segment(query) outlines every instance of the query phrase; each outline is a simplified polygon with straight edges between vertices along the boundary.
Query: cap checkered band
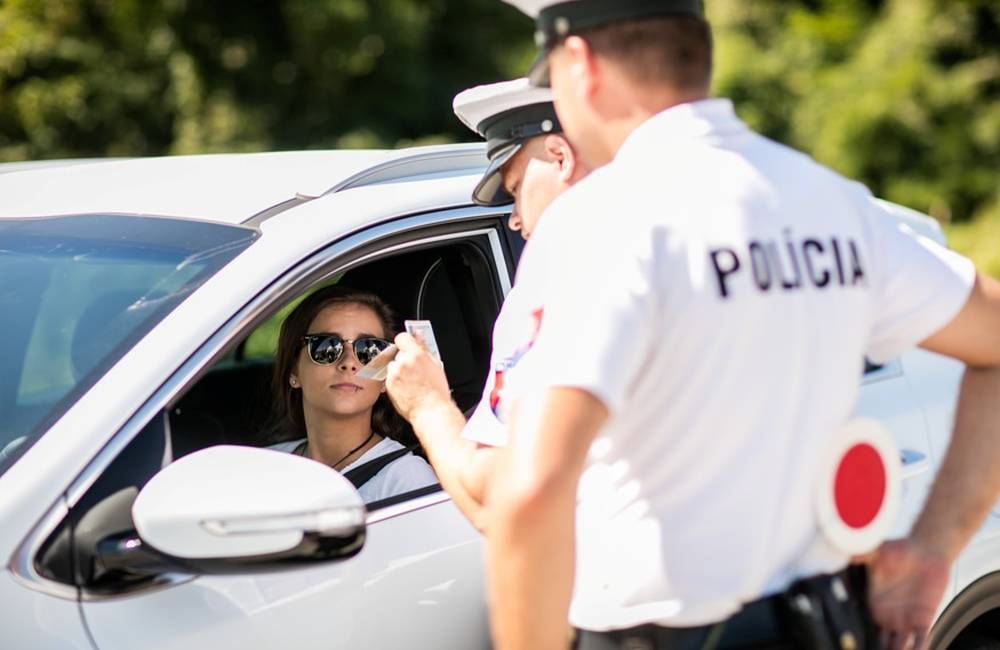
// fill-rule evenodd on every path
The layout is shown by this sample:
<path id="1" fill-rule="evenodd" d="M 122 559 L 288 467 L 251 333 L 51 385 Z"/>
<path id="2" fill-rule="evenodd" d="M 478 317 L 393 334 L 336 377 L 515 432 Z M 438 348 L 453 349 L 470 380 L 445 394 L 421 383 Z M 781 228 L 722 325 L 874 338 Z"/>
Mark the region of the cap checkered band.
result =
<path id="1" fill-rule="evenodd" d="M 493 117 L 477 126 L 477 130 L 487 139 L 487 154 L 491 159 L 497 151 L 515 142 L 523 142 L 538 135 L 562 132 L 552 101 L 537 104 L 516 108 Z"/>

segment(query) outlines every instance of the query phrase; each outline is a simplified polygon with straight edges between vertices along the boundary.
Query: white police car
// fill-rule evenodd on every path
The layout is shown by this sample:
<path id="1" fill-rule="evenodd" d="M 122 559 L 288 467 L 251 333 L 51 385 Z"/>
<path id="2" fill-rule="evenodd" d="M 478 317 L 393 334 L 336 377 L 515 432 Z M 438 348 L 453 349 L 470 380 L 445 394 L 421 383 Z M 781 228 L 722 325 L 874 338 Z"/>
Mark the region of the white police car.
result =
<path id="1" fill-rule="evenodd" d="M 362 507 L 355 490 L 333 472 L 294 456 L 252 450 L 266 416 L 274 329 L 285 307 L 314 287 L 333 279 L 380 294 L 403 316 L 432 320 L 455 399 L 465 409 L 477 401 L 487 370 L 492 322 L 511 283 L 522 240 L 505 228 L 506 209 L 474 207 L 468 198 L 486 163 L 481 145 L 458 145 L 389 152 L 315 152 L 187 157 L 1 168 L 0 207 L 0 554 L 0 646 L 14 648 L 435 648 L 475 649 L 489 647 L 479 537 L 437 486 Z M 859 412 L 879 418 L 893 432 L 904 457 L 903 509 L 895 531 L 902 534 L 919 509 L 947 441 L 962 366 L 937 355 L 916 351 L 864 373 Z M 934 631 L 933 647 L 988 647 L 1000 637 L 1000 524 L 992 517 L 956 565 L 946 607 Z M 894 206 L 900 217 L 931 236 L 942 237 L 933 220 Z M 205 447 L 217 447 L 185 464 L 171 461 Z"/>

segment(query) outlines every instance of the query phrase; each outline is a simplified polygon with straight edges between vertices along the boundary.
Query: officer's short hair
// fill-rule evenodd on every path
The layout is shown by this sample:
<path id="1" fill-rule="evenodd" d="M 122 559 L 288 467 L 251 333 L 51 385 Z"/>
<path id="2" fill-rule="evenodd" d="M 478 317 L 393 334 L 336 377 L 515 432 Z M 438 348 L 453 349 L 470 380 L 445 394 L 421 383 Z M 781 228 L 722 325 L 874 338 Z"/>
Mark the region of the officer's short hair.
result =
<path id="1" fill-rule="evenodd" d="M 710 27 L 702 17 L 673 14 L 664 16 L 646 17 L 641 19 L 620 21 L 581 30 L 578 35 L 585 39 L 594 53 L 622 65 L 622 69 L 634 80 L 641 83 L 668 84 L 674 87 L 689 90 L 708 89 L 711 81 L 712 63 L 712 40 Z"/>

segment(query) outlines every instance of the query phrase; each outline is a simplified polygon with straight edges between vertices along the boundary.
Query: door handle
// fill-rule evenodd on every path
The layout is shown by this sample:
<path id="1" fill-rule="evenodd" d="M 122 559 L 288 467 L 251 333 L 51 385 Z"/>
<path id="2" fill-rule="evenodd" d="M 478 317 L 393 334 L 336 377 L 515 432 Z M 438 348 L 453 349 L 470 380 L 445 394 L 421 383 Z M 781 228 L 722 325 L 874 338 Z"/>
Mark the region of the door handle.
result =
<path id="1" fill-rule="evenodd" d="M 930 461 L 925 453 L 912 449 L 900 449 L 900 459 L 902 467 L 901 476 L 905 479 L 922 473 L 930 468 Z"/>

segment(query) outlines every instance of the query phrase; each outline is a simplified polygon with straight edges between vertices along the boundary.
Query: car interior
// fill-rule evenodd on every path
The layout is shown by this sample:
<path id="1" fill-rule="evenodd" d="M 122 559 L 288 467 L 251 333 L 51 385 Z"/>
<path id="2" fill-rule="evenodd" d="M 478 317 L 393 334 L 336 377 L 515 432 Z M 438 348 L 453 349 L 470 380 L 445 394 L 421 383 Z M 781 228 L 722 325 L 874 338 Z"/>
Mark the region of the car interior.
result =
<path id="1" fill-rule="evenodd" d="M 373 292 L 383 298 L 395 311 L 400 326 L 404 319 L 422 319 L 431 321 L 454 399 L 462 411 L 471 411 L 479 400 L 488 369 L 492 326 L 502 301 L 502 294 L 495 280 L 495 272 L 485 251 L 474 241 L 464 241 L 403 252 L 352 268 L 336 279 L 336 283 Z M 275 340 L 283 309 L 244 339 L 185 393 L 169 412 L 169 425 L 174 459 L 210 445 L 227 444 L 262 446 L 274 441 L 268 430 L 273 421 L 271 414 L 273 350 L 260 351 L 262 339 Z M 407 430 L 403 445 L 417 445 L 416 453 L 422 454 L 412 430 Z M 315 286 L 296 298 L 302 297 L 319 287 Z"/>

